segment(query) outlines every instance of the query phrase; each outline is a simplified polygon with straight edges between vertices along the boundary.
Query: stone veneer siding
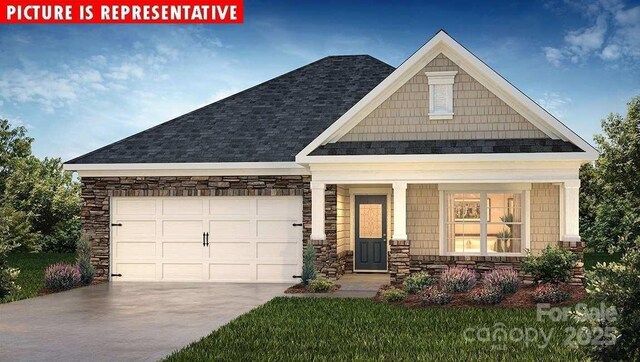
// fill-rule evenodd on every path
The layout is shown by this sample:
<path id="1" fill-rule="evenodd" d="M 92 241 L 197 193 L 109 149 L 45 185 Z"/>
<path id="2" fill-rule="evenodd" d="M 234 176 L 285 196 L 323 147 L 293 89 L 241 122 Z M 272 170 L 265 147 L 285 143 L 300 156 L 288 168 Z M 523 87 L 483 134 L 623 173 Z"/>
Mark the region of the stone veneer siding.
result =
<path id="1" fill-rule="evenodd" d="M 217 196 L 303 196 L 303 239 L 305 243 L 309 238 L 311 230 L 311 198 L 310 176 L 162 176 L 160 177 L 85 177 L 81 178 L 82 188 L 82 209 L 81 213 L 82 229 L 91 241 L 92 247 L 92 262 L 96 269 L 97 280 L 108 280 L 110 253 L 109 237 L 110 231 L 110 197 L 166 197 Z M 327 213 L 326 224 L 327 239 L 324 246 L 317 248 L 316 263 L 319 272 L 333 278 L 339 276 L 336 247 L 335 216 L 335 187 L 328 186 L 326 196 Z"/>
<path id="2" fill-rule="evenodd" d="M 512 268 L 519 271 L 520 278 L 527 284 L 533 283 L 533 279 L 521 271 L 520 264 L 524 257 L 498 257 L 476 256 L 447 256 L 425 255 L 411 255 L 411 241 L 398 241 L 393 240 L 390 242 L 389 263 L 391 285 L 401 285 L 410 274 L 425 271 L 433 275 L 438 275 L 447 268 L 458 266 L 473 269 L 481 275 L 485 272 L 502 268 Z M 584 252 L 585 242 L 578 242 L 576 246 L 568 242 L 559 241 L 555 244 L 563 249 L 572 251 L 578 255 L 578 262 L 572 270 L 568 285 L 584 286 Z"/>
<path id="3" fill-rule="evenodd" d="M 320 274 L 333 279 L 337 279 L 344 274 L 345 263 L 344 259 L 344 255 L 339 256 L 337 246 L 337 185 L 326 185 L 325 194 L 325 230 L 326 240 L 311 240 L 315 248 L 316 258 L 316 271 Z"/>

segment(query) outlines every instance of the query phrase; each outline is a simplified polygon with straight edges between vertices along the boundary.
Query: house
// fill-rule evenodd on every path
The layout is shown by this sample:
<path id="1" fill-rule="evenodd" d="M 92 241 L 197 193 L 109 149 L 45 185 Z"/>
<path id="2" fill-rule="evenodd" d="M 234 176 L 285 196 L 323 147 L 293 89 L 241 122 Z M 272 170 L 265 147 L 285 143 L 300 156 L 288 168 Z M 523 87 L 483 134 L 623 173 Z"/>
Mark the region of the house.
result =
<path id="1" fill-rule="evenodd" d="M 315 246 L 317 271 L 335 279 L 348 272 L 389 272 L 394 283 L 400 283 L 409 273 L 421 270 L 437 271 L 449 265 L 463 265 L 481 270 L 518 265 L 527 248 L 537 252 L 549 245 L 559 245 L 581 252 L 578 218 L 579 166 L 596 158 L 595 149 L 444 32 L 440 31 L 396 69 L 367 55 L 327 57 L 219 101 L 67 162 L 64 168 L 77 172 L 82 182 L 82 225 L 92 244 L 99 279 L 142 281 L 292 282 L 301 270 L 303 245 L 309 241 Z M 580 282 L 581 266 L 574 271 L 574 282 Z"/>

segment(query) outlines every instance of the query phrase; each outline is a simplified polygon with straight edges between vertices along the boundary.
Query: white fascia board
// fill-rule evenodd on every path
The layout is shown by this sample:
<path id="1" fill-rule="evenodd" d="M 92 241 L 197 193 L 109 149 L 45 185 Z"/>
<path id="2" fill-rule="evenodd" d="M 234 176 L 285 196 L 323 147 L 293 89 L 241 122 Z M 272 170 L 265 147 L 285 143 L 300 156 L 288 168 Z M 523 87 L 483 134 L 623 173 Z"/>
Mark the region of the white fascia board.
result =
<path id="1" fill-rule="evenodd" d="M 444 54 L 483 85 L 546 134 L 553 139 L 561 139 L 570 141 L 585 151 L 587 161 L 595 160 L 598 156 L 597 150 L 524 94 L 447 34 L 443 31 L 440 31 L 364 97 L 301 151 L 296 155 L 296 162 L 306 163 L 305 157 L 318 147 L 327 143 L 336 142 L 389 97 L 440 53 Z"/>
<path id="2" fill-rule="evenodd" d="M 226 175 L 230 176 L 239 175 L 310 175 L 309 169 L 302 165 L 292 162 L 232 162 L 230 163 L 132 163 L 110 164 L 64 164 L 63 169 L 69 171 L 76 171 L 80 177 L 136 176 L 211 176 Z"/>
<path id="3" fill-rule="evenodd" d="M 311 156 L 299 157 L 297 162 L 307 164 L 334 163 L 357 163 L 404 162 L 408 163 L 419 162 L 488 162 L 511 161 L 576 161 L 584 163 L 592 161 L 592 158 L 585 152 L 561 152 L 555 153 L 552 152 L 548 153 L 515 153 L 451 154 L 408 155 L 354 155 L 322 156 Z"/>

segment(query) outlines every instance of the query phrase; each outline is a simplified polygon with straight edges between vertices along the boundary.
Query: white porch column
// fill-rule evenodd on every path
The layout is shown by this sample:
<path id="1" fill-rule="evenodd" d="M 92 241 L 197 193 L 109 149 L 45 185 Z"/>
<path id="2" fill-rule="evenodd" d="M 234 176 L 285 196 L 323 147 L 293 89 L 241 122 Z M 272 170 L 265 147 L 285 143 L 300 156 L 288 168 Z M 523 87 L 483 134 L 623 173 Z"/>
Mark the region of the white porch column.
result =
<path id="1" fill-rule="evenodd" d="M 406 196 L 407 182 L 397 181 L 399 182 L 393 182 L 393 192 L 394 202 L 393 206 L 394 226 L 392 240 L 407 240 L 406 225 Z"/>
<path id="2" fill-rule="evenodd" d="M 569 180 L 562 183 L 562 188 L 560 193 L 561 197 L 561 205 L 560 210 L 565 213 L 560 218 L 564 223 L 563 227 L 561 227 L 562 232 L 561 241 L 577 242 L 581 240 L 579 233 L 579 196 L 580 180 Z"/>
<path id="3" fill-rule="evenodd" d="M 311 217 L 312 221 L 311 240 L 326 240 L 325 227 L 325 183 L 312 181 L 310 184 L 312 196 L 312 213 Z"/>

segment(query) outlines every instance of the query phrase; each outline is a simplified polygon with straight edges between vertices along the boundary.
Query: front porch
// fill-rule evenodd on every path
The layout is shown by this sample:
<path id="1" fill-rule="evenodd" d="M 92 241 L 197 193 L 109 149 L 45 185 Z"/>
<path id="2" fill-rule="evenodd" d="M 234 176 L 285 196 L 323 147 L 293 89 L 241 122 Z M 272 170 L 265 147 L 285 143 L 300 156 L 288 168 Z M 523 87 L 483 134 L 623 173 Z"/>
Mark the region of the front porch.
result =
<path id="1" fill-rule="evenodd" d="M 579 249 L 577 201 L 579 185 L 578 180 L 567 180 L 560 182 L 537 182 L 455 183 L 394 181 L 389 183 L 351 182 L 332 183 L 311 181 L 311 241 L 316 249 L 316 268 L 321 274 L 336 279 L 347 273 L 388 272 L 392 284 L 399 284 L 411 273 L 425 270 L 437 274 L 449 266 L 458 265 L 475 269 L 480 273 L 497 268 L 511 267 L 518 269 L 527 248 L 536 252 L 549 245 L 560 245 Z M 576 271 L 576 284 L 582 276 L 582 271 Z M 460 205 L 465 205 L 469 210 L 460 212 Z"/>

